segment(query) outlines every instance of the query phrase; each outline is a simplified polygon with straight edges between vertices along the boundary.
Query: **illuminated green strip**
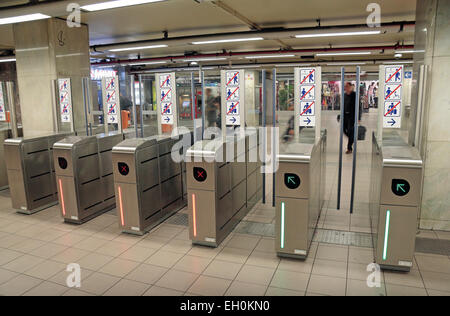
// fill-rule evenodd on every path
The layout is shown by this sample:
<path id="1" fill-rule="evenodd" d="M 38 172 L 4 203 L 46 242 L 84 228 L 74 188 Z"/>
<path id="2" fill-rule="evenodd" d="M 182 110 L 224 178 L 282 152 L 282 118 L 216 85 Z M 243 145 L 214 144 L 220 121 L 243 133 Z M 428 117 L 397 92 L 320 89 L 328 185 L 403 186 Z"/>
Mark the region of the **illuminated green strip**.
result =
<path id="1" fill-rule="evenodd" d="M 285 204 L 283 201 L 281 204 L 281 249 L 285 248 L 284 247 L 285 229 Z"/>
<path id="2" fill-rule="evenodd" d="M 391 211 L 389 210 L 387 210 L 386 216 L 385 233 L 384 240 L 383 259 L 385 262 L 387 259 L 387 251 L 389 238 L 389 234 L 390 222 Z"/>

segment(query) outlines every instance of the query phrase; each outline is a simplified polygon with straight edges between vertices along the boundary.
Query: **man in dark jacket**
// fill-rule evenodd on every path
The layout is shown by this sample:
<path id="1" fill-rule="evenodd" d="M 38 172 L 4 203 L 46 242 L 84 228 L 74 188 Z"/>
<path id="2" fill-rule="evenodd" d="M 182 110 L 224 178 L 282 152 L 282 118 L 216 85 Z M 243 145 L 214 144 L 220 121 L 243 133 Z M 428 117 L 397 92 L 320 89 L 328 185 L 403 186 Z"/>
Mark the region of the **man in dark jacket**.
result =
<path id="1" fill-rule="evenodd" d="M 354 91 L 354 87 L 352 83 L 346 82 L 344 90 L 345 90 L 344 99 L 344 133 L 348 138 L 348 142 L 346 154 L 350 154 L 353 152 L 354 136 L 355 114 L 355 108 L 356 94 Z M 362 112 L 361 104 L 359 101 L 359 121 L 361 120 L 361 116 Z"/>

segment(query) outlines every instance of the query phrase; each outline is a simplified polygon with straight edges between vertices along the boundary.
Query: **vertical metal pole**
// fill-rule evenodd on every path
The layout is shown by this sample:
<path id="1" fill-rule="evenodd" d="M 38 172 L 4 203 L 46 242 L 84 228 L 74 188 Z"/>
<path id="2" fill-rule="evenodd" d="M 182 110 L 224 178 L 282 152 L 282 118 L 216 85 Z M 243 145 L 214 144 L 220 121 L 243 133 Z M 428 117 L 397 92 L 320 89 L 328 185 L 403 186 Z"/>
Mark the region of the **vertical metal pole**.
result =
<path id="1" fill-rule="evenodd" d="M 197 130 L 196 126 L 195 109 L 196 108 L 195 101 L 195 79 L 194 74 L 195 73 L 191 72 L 191 117 L 193 120 L 194 141 L 195 143 L 197 140 Z"/>
<path id="2" fill-rule="evenodd" d="M 17 138 L 18 136 L 17 117 L 15 101 L 14 85 L 13 82 L 6 82 L 6 87 L 7 105 L 8 103 L 11 119 L 11 126 L 12 136 L 13 138 Z"/>
<path id="3" fill-rule="evenodd" d="M 136 108 L 137 110 L 136 103 L 135 88 L 134 75 L 130 75 L 130 83 L 131 93 L 133 113 L 133 118 L 136 138 L 140 137 L 139 136 L 138 128 L 137 123 L 137 113 Z"/>
<path id="4" fill-rule="evenodd" d="M 339 152 L 339 157 L 338 176 L 338 180 L 337 203 L 337 210 L 340 210 L 341 204 L 341 192 L 342 180 L 343 150 L 343 145 L 344 123 L 344 118 L 345 112 L 344 107 L 345 103 L 344 102 L 345 94 L 344 90 L 345 82 L 345 69 L 343 66 L 341 69 L 341 89 L 340 112 L 340 129 Z"/>
<path id="5" fill-rule="evenodd" d="M 263 139 L 262 141 L 263 149 L 263 155 L 265 156 L 267 148 L 267 138 L 266 129 L 267 99 L 266 87 L 267 81 L 266 75 L 266 70 L 262 70 L 262 123 L 263 131 L 262 135 Z M 262 173 L 262 181 L 263 185 L 262 192 L 263 192 L 262 203 L 265 204 L 266 202 L 266 172 Z M 263 160 L 263 164 L 265 163 Z M 261 150 L 260 153 L 258 154 L 261 154 Z"/>
<path id="6" fill-rule="evenodd" d="M 354 138 L 353 157 L 352 180 L 351 197 L 350 210 L 350 214 L 353 214 L 354 205 L 355 187 L 356 172 L 357 154 L 358 132 L 359 109 L 360 99 L 360 67 L 358 66 L 356 70 L 356 88 L 355 109 L 355 113 L 354 134 Z"/>
<path id="7" fill-rule="evenodd" d="M 84 103 L 85 117 L 85 122 L 86 136 L 89 136 L 89 132 L 88 117 L 88 102 L 87 87 L 87 83 L 86 85 L 87 78 L 82 78 L 82 90 Z"/>
<path id="8" fill-rule="evenodd" d="M 202 99 L 202 114 L 201 112 L 202 118 L 202 133 L 201 137 L 202 141 L 204 139 L 205 125 L 205 110 L 206 106 L 205 93 L 205 82 L 204 73 L 205 72 L 201 71 L 201 81 Z"/>
<path id="9" fill-rule="evenodd" d="M 276 80 L 277 82 L 277 73 L 276 69 L 273 69 L 273 106 L 272 113 L 273 121 L 272 128 L 273 126 L 272 135 L 272 163 L 275 167 L 276 161 L 276 151 L 275 153 L 276 141 L 277 141 L 275 132 L 276 124 L 276 111 L 277 97 L 276 93 L 277 85 Z M 273 179 L 272 198 L 273 203 L 272 204 L 274 208 L 275 206 L 275 191 L 276 179 L 275 170 L 273 170 L 273 176 L 272 174 Z"/>
<path id="10" fill-rule="evenodd" d="M 144 104 L 145 100 L 144 95 L 144 89 L 142 79 L 142 75 L 139 75 L 138 80 L 139 78 L 139 87 L 140 105 L 140 120 L 141 128 L 140 137 L 143 138 L 144 138 L 144 113 L 143 115 L 144 109 Z"/>

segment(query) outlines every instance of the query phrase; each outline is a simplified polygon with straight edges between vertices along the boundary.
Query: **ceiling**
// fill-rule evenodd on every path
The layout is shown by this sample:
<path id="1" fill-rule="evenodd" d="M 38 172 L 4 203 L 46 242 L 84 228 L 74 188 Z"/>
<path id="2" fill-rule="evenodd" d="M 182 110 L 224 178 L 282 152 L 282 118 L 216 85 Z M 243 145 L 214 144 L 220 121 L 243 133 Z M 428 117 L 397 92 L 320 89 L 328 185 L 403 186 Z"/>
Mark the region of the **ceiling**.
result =
<path id="1" fill-rule="evenodd" d="M 337 30 L 346 29 L 367 30 L 366 21 L 368 14 L 365 7 L 374 0 L 319 0 L 309 1 L 287 0 L 168 0 L 167 1 L 96 12 L 81 12 L 82 22 L 89 26 L 90 36 L 90 43 L 93 49 L 93 57 L 103 60 L 151 59 L 171 56 L 181 63 L 183 59 L 178 57 L 187 54 L 210 54 L 214 55 L 226 53 L 228 59 L 222 63 L 252 63 L 262 61 L 258 59 L 248 59 L 241 55 L 230 57 L 234 53 L 248 52 L 250 56 L 258 52 L 283 50 L 296 55 L 290 58 L 283 58 L 282 62 L 295 62 L 301 60 L 317 61 L 344 60 L 367 60 L 369 56 L 318 57 L 313 55 L 319 50 L 340 48 L 344 51 L 354 49 L 365 50 L 368 46 L 371 53 L 369 60 L 392 59 L 397 45 L 413 45 L 416 0 L 377 0 L 381 7 L 382 34 L 375 35 L 311 38 L 295 38 L 294 36 L 305 29 L 309 32 L 332 26 Z M 25 0 L 2 0 L 0 6 L 0 18 L 31 13 L 41 13 L 56 17 L 67 17 L 66 5 L 75 1 L 50 0 L 40 1 L 35 5 L 31 5 Z M 199 45 L 191 45 L 195 38 L 210 40 L 226 34 L 226 38 L 235 38 L 261 35 L 265 40 L 248 42 Z M 0 26 L 0 49 L 14 49 L 14 44 L 11 25 Z M 164 48 L 119 52 L 110 52 L 110 48 L 136 46 L 148 43 L 167 44 Z M 102 2 L 106 0 L 78 0 L 79 5 Z M 279 58 L 263 60 L 265 62 L 278 62 Z M 204 64 L 217 64 L 217 60 L 213 62 L 204 62 Z M 411 58 L 412 55 L 405 54 L 403 58 Z M 403 26 L 401 22 L 410 22 Z M 163 38 L 166 31 L 168 38 Z"/>

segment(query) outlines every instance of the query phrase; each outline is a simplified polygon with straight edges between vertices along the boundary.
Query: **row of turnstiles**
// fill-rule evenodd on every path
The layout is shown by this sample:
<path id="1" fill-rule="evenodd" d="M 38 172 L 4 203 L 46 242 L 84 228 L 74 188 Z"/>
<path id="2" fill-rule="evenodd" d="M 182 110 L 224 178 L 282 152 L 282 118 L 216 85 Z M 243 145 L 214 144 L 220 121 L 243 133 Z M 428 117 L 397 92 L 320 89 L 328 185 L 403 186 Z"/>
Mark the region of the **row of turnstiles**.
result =
<path id="1" fill-rule="evenodd" d="M 217 247 L 261 199 L 263 192 L 263 162 L 260 153 L 263 137 L 255 130 L 193 143 L 193 134 L 189 132 L 172 136 L 159 135 L 147 138 L 131 138 L 129 134 L 113 132 L 94 136 L 78 136 L 62 133 L 38 137 L 9 139 L 4 140 L 4 153 L 13 208 L 24 214 L 32 214 L 59 203 L 62 216 L 67 223 L 81 224 L 116 207 L 119 225 L 124 233 L 143 235 L 188 204 L 190 238 L 194 244 Z M 412 267 L 419 203 L 422 162 L 417 152 L 401 141 L 398 135 L 391 134 L 381 139 L 373 137 L 371 205 L 372 232 L 376 262 L 388 269 L 408 270 Z M 318 141 L 314 134 L 306 131 L 297 139 L 281 146 L 276 158 L 275 215 L 275 250 L 279 256 L 305 259 L 310 249 L 324 203 L 325 190 L 327 133 L 323 130 Z"/>

